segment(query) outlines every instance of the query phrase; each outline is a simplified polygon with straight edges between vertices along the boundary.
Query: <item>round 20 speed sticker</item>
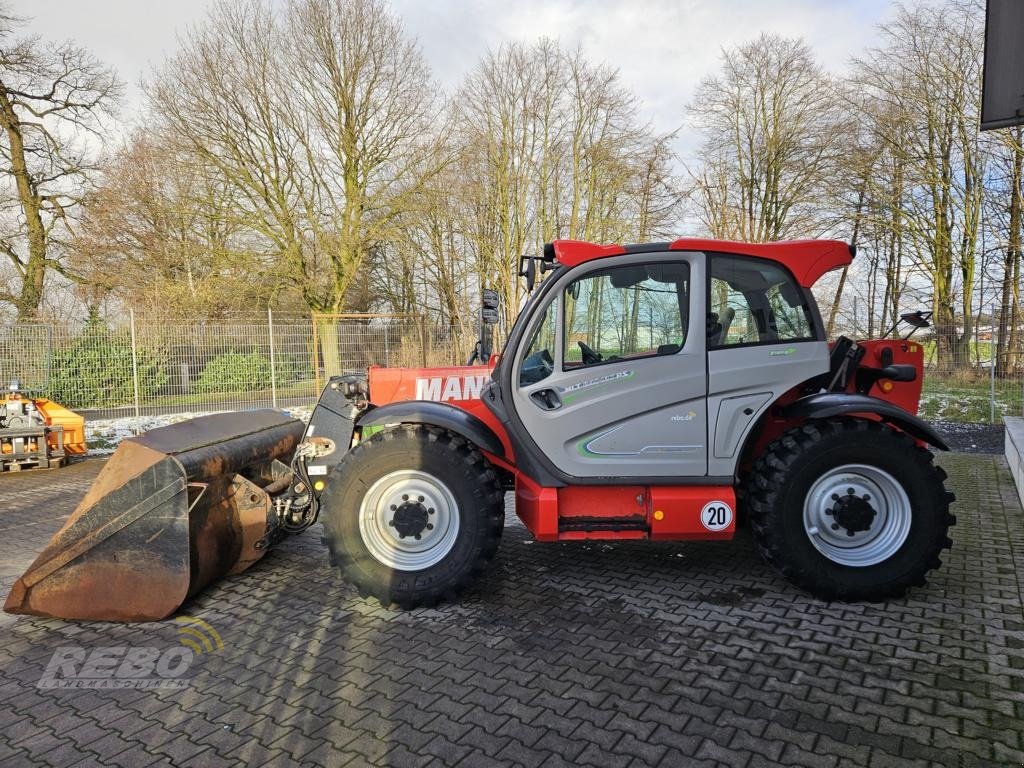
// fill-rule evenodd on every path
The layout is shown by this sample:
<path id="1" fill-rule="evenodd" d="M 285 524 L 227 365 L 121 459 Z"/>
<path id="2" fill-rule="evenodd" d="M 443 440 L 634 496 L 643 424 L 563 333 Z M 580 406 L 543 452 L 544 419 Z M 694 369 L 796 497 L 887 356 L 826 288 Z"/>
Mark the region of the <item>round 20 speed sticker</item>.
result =
<path id="1" fill-rule="evenodd" d="M 710 531 L 717 532 L 725 530 L 732 524 L 733 518 L 733 510 L 729 504 L 720 500 L 713 500 L 705 504 L 701 512 L 701 522 L 704 527 Z"/>

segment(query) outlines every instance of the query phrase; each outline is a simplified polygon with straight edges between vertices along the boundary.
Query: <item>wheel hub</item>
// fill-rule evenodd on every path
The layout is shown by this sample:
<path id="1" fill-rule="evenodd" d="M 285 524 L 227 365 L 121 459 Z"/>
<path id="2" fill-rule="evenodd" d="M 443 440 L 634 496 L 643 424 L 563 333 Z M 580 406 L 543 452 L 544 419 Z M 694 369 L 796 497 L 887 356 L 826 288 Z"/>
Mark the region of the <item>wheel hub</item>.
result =
<path id="1" fill-rule="evenodd" d="M 424 531 L 434 527 L 428 521 L 430 516 L 435 510 L 429 509 L 422 503 L 423 496 L 415 501 L 404 501 L 400 506 L 391 505 L 395 515 L 390 522 L 391 526 L 395 528 L 400 538 L 412 537 L 420 539 Z"/>
<path id="2" fill-rule="evenodd" d="M 906 491 L 892 475 L 876 466 L 868 464 L 846 464 L 827 471 L 812 484 L 804 500 L 803 511 L 804 528 L 812 545 L 831 562 L 850 567 L 868 567 L 887 560 L 899 551 L 909 536 L 912 517 L 911 503 Z"/>
<path id="3" fill-rule="evenodd" d="M 423 570 L 439 562 L 447 556 L 454 546 L 459 534 L 459 511 L 456 499 L 447 485 L 434 475 L 419 470 L 399 470 L 385 475 L 372 484 L 364 496 L 359 509 L 359 524 L 361 537 L 371 555 L 380 562 L 392 568 L 407 571 Z"/>
<path id="4" fill-rule="evenodd" d="M 859 497 L 851 487 L 843 497 L 833 493 L 832 499 L 836 502 L 830 511 L 835 522 L 832 525 L 833 530 L 845 529 L 847 535 L 852 537 L 859 532 L 869 530 L 878 513 L 870 503 L 870 495 L 866 493 Z"/>

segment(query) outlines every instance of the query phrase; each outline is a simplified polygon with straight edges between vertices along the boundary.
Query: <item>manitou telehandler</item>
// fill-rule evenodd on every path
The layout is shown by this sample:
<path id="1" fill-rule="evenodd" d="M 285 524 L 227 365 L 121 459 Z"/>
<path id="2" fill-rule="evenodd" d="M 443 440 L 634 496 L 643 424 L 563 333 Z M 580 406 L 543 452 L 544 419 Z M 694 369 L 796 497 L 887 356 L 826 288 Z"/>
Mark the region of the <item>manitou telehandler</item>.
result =
<path id="1" fill-rule="evenodd" d="M 521 264 L 531 290 L 538 270 L 546 276 L 524 305 L 493 368 L 369 369 L 368 377 L 335 377 L 326 386 L 307 427 L 272 410 L 216 415 L 152 431 L 120 446 L 70 520 L 12 589 L 5 610 L 80 619 L 143 620 L 165 618 L 212 579 L 246 568 L 282 537 L 321 521 L 324 541 L 343 578 L 387 604 L 413 607 L 451 598 L 484 572 L 503 534 L 505 492 L 514 491 L 516 513 L 538 541 L 730 539 L 744 514 L 762 555 L 788 579 L 822 599 L 874 600 L 902 594 L 938 565 L 953 519 L 943 470 L 933 465 L 928 446 L 947 449 L 940 437 L 915 415 L 921 386 L 923 349 L 908 337 L 828 344 L 810 288 L 825 272 L 849 264 L 854 250 L 838 240 L 756 244 L 680 238 L 676 242 L 623 246 L 558 240 Z M 928 324 L 921 312 L 905 316 L 914 327 Z"/>

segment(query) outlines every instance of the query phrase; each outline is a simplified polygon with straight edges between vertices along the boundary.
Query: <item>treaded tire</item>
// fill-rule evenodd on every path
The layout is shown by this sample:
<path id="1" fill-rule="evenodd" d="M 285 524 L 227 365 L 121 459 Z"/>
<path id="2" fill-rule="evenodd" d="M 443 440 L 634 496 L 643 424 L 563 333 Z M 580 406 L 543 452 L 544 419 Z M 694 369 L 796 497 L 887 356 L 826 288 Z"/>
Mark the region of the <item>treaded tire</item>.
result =
<path id="1" fill-rule="evenodd" d="M 498 548 L 504 524 L 503 493 L 495 471 L 474 446 L 461 437 L 443 429 L 419 425 L 404 425 L 383 430 L 353 447 L 332 472 L 321 500 L 321 520 L 324 528 L 323 543 L 328 547 L 332 564 L 338 567 L 346 580 L 354 584 L 364 597 L 375 597 L 385 606 L 396 604 L 406 609 L 453 599 L 483 573 Z M 398 570 L 376 558 L 364 542 L 359 520 L 361 503 L 376 481 L 390 473 L 413 469 L 442 481 L 457 502 L 458 532 L 449 552 L 439 562 L 417 571 Z"/>
<path id="2" fill-rule="evenodd" d="M 864 419 L 835 419 L 807 422 L 774 441 L 756 461 L 745 489 L 751 529 L 762 557 L 787 579 L 822 600 L 875 601 L 902 596 L 910 587 L 924 585 L 927 572 L 941 566 L 940 552 L 953 544 L 946 534 L 955 521 L 948 508 L 956 496 L 945 489 L 946 472 L 933 464 L 933 454 L 917 445 L 909 436 L 886 425 Z M 813 545 L 804 523 L 804 501 L 815 482 L 831 470 L 847 464 L 860 464 L 876 467 L 890 474 L 902 487 L 910 502 L 910 528 L 902 545 L 891 556 L 875 564 L 861 567 L 836 563 Z"/>

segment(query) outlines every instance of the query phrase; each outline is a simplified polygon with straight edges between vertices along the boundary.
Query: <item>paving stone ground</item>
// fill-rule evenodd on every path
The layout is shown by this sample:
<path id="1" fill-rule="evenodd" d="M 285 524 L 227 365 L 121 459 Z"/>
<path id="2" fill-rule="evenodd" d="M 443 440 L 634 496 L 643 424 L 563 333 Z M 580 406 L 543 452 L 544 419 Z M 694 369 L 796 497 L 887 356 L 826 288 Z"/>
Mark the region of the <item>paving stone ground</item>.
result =
<path id="1" fill-rule="evenodd" d="M 3 615 L 0 624 L 0 765 L 383 765 L 491 765 L 966 766 L 1021 765 L 1024 759 L 1024 518 L 1001 457 L 950 453 L 940 459 L 957 494 L 955 546 L 927 587 L 885 604 L 825 604 L 796 591 L 759 560 L 746 532 L 731 544 L 537 544 L 510 515 L 502 548 L 487 578 L 458 604 L 403 613 L 360 598 L 333 575 L 315 529 L 285 543 L 245 574 L 219 583 L 182 610 L 215 627 L 225 647 L 195 657 L 184 690 L 55 690 L 36 687 L 48 662 L 60 647 L 181 647 L 175 622 L 142 625 L 83 624 Z M 65 519 L 101 464 L 89 460 L 53 473 L 0 477 L 0 585 L 5 591 Z"/>

